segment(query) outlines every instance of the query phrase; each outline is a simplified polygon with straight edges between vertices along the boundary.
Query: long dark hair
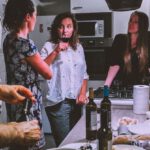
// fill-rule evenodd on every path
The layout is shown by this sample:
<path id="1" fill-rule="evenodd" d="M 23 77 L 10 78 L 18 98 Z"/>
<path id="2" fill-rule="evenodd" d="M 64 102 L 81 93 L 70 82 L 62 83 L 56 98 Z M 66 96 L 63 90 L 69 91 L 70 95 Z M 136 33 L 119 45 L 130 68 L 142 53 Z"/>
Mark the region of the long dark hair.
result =
<path id="1" fill-rule="evenodd" d="M 60 27 L 62 20 L 66 18 L 70 18 L 72 20 L 73 24 L 73 26 L 74 30 L 71 38 L 69 43 L 71 47 L 75 50 L 77 46 L 78 39 L 77 32 L 78 29 L 75 17 L 74 16 L 74 15 L 69 12 L 65 12 L 63 13 L 62 13 L 56 16 L 52 24 L 50 33 L 51 35 L 50 41 L 52 41 L 54 43 L 58 43 L 60 39 L 58 32 L 58 28 Z"/>
<path id="2" fill-rule="evenodd" d="M 136 11 L 132 13 L 130 18 L 131 20 L 131 17 L 136 15 L 137 17 L 138 15 L 138 27 L 139 25 L 138 30 L 139 28 L 138 33 L 137 43 L 136 50 L 137 55 L 138 53 L 139 61 L 139 70 L 140 72 L 144 72 L 147 68 L 148 58 L 148 30 L 149 24 L 148 17 L 145 13 L 137 11 Z M 131 36 L 129 32 L 127 35 L 127 48 L 125 52 L 124 58 L 124 62 L 125 66 L 124 68 L 127 72 L 128 73 L 132 71 L 131 62 L 131 54 L 132 50 L 131 45 Z"/>
<path id="3" fill-rule="evenodd" d="M 8 1 L 5 8 L 4 15 L 3 26 L 9 31 L 11 31 L 18 32 L 18 31 L 22 26 L 24 22 L 25 16 L 28 14 L 32 15 L 35 10 L 34 3 L 33 4 L 32 0 L 8 0 Z"/>

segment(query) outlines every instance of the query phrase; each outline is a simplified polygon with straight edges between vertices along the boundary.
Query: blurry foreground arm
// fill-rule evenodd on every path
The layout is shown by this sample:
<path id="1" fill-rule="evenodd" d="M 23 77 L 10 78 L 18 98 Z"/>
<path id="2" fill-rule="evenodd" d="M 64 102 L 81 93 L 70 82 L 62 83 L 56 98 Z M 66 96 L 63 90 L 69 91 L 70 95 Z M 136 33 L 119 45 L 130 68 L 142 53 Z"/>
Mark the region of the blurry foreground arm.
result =
<path id="1" fill-rule="evenodd" d="M 112 66 L 110 66 L 108 72 L 107 77 L 105 81 L 104 85 L 108 85 L 110 87 L 112 83 L 112 82 L 114 79 L 120 68 L 120 66 L 116 65 Z"/>
<path id="2" fill-rule="evenodd" d="M 27 98 L 31 100 L 33 102 L 35 102 L 35 99 L 31 91 L 23 86 L 19 85 L 0 85 L 0 99 L 8 103 L 14 104 L 23 102 L 24 99 Z"/>
<path id="3" fill-rule="evenodd" d="M 0 148 L 7 147 L 14 145 L 20 145 L 31 146 L 33 145 L 39 140 L 40 136 L 40 129 L 38 125 L 38 121 L 36 120 L 31 120 L 33 121 L 26 122 L 22 122 L 18 123 L 14 122 L 6 124 L 0 124 Z"/>

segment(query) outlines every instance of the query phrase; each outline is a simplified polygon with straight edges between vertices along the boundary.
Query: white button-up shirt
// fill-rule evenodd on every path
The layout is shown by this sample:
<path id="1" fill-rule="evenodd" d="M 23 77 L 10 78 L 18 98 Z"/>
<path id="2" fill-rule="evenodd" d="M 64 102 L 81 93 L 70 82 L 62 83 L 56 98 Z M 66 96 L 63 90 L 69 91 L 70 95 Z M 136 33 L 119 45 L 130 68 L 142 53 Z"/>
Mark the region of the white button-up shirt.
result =
<path id="1" fill-rule="evenodd" d="M 85 59 L 84 52 L 82 45 L 78 43 L 77 45 L 77 49 L 75 50 L 73 50 L 70 46 L 67 50 L 63 51 L 60 52 L 50 67 L 53 73 L 52 79 L 51 80 L 47 80 L 49 91 L 48 89 L 47 100 L 49 101 L 47 105 L 52 105 L 64 100 L 65 98 L 76 99 L 79 94 L 82 84 L 84 79 L 88 79 L 89 78 L 86 70 L 87 70 Z M 56 45 L 50 42 L 46 42 L 42 49 L 40 53 L 41 53 L 42 58 L 44 59 L 51 53 L 52 53 L 56 46 Z"/>

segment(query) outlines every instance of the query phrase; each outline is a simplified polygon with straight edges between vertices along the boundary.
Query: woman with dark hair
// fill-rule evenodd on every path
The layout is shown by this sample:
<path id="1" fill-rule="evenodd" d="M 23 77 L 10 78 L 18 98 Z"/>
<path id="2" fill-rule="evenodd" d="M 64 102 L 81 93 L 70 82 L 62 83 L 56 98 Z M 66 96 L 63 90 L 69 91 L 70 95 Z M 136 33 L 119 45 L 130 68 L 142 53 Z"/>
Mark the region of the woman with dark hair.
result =
<path id="1" fill-rule="evenodd" d="M 149 43 L 148 30 L 149 24 L 148 17 L 145 13 L 137 11 L 136 11 L 131 14 L 128 26 L 128 34 L 126 35 L 120 34 L 115 37 L 112 47 L 112 52 L 111 63 L 105 83 L 105 85 L 111 86 L 112 82 L 118 73 L 118 79 L 122 82 L 123 86 L 132 86 L 136 84 L 143 84 L 146 76 L 149 74 L 150 62 L 150 47 Z"/>
<path id="2" fill-rule="evenodd" d="M 77 26 L 76 21 L 74 17 L 71 13 L 63 13 L 56 16 L 52 24 L 51 33 L 51 39 L 45 43 L 42 49 L 41 54 L 42 58 L 47 62 L 51 64 L 51 68 L 53 72 L 53 76 L 52 79 L 47 81 L 49 90 L 46 99 L 46 107 L 45 109 L 49 120 L 51 125 L 52 132 L 54 136 L 57 147 L 79 119 L 81 115 L 81 105 L 86 103 L 86 92 L 88 76 L 86 70 L 86 65 L 83 47 L 79 42 L 77 34 Z"/>
<path id="3" fill-rule="evenodd" d="M 41 127 L 41 138 L 33 148 L 34 150 L 39 149 L 43 147 L 45 143 L 44 139 L 44 135 L 42 131 L 41 105 L 42 103 L 41 91 L 38 79 L 38 73 L 40 73 L 44 78 L 49 79 L 51 78 L 52 74 L 47 64 L 41 58 L 37 48 L 32 40 L 28 38 L 28 34 L 33 31 L 36 21 L 36 10 L 34 5 L 31 0 L 8 0 L 5 9 L 4 16 L 3 25 L 9 32 L 4 41 L 3 45 L 3 49 L 5 61 L 6 69 L 7 80 L 7 84 L 13 85 L 14 84 L 18 85 L 22 85 L 31 90 L 33 94 L 37 101 L 32 105 L 27 98 L 23 104 L 14 105 L 10 104 L 6 104 L 7 112 L 8 117 L 9 121 L 17 121 L 17 122 L 36 119 L 38 120 Z M 16 146 L 11 146 L 10 150 L 11 149 L 22 149 L 20 150 L 28 149 L 28 147 L 20 147 Z M 28 107 L 28 112 L 25 111 Z"/>

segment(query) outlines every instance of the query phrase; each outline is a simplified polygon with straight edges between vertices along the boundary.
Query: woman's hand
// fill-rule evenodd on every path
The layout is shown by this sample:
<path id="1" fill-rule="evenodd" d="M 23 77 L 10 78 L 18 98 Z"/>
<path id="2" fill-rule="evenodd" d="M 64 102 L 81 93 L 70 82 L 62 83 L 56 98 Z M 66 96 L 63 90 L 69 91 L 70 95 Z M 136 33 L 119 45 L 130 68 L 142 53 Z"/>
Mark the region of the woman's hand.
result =
<path id="1" fill-rule="evenodd" d="M 12 122 L 4 124 L 0 124 L 0 148 L 5 147 L 11 146 L 10 147 L 14 145 L 14 146 L 18 145 L 19 146 L 31 146 L 35 144 L 40 138 L 40 134 L 41 134 L 39 125 L 37 120 L 34 120 L 30 121 L 26 121 L 18 123 L 16 122 Z"/>
<path id="2" fill-rule="evenodd" d="M 61 50 L 62 51 L 68 50 L 67 49 L 69 45 L 69 43 L 68 42 L 64 42 L 60 41 L 56 47 L 55 50 L 58 54 Z"/>
<path id="3" fill-rule="evenodd" d="M 88 99 L 86 95 L 87 83 L 87 79 L 84 79 L 81 87 L 80 92 L 77 98 L 76 103 L 78 104 L 82 104 L 80 105 L 86 104 Z"/>
<path id="4" fill-rule="evenodd" d="M 76 103 L 82 105 L 86 104 L 87 100 L 86 94 L 80 93 L 76 100 Z"/>
<path id="5" fill-rule="evenodd" d="M 36 142 L 40 139 L 40 135 L 41 131 L 40 133 L 40 128 L 38 124 L 38 121 L 36 120 L 31 120 L 33 121 L 30 121 L 26 122 L 28 121 L 18 123 L 15 125 L 15 129 L 16 128 L 18 132 L 18 137 L 20 134 L 20 142 L 23 146 L 23 144 L 28 145 L 36 144 L 34 143 Z"/>
<path id="6" fill-rule="evenodd" d="M 31 91 L 25 87 L 21 85 L 0 85 L 0 99 L 8 103 L 14 104 L 21 103 L 26 99 L 24 98 L 28 98 L 29 99 L 33 102 L 35 102 L 36 101 Z"/>

